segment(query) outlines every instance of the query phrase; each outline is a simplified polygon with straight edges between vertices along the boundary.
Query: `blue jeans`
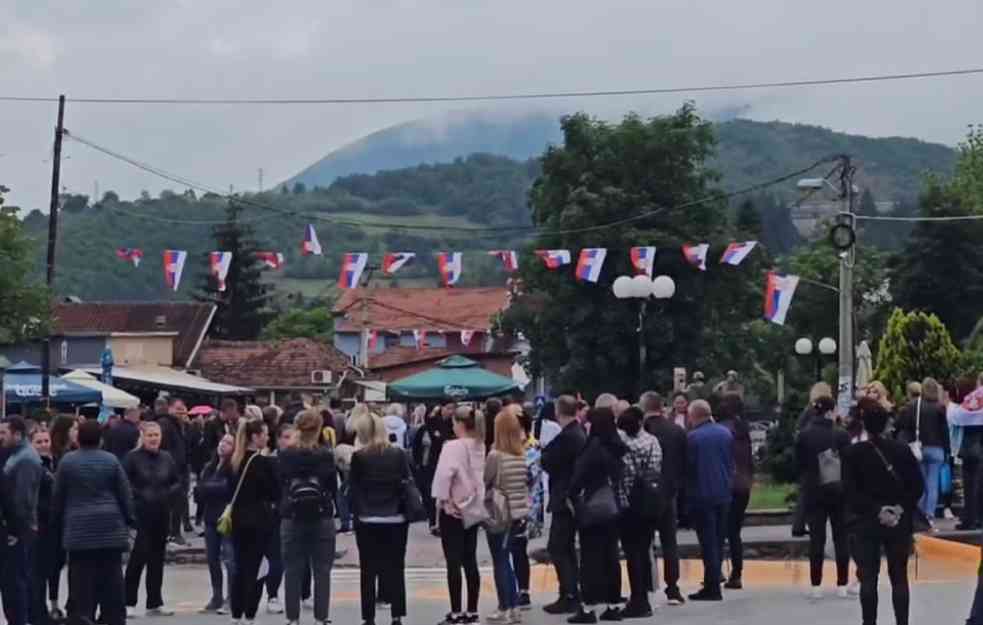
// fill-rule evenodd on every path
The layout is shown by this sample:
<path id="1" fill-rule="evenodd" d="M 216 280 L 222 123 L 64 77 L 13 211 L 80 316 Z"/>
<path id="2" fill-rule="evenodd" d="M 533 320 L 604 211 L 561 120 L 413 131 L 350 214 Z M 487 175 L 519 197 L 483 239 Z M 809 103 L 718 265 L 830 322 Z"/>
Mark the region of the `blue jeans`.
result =
<path id="1" fill-rule="evenodd" d="M 212 603 L 222 603 L 224 599 L 231 598 L 223 594 L 223 566 L 224 566 L 230 590 L 234 582 L 235 568 L 234 553 L 231 539 L 218 533 L 216 523 L 205 523 L 205 539 L 207 558 L 212 590 Z"/>
<path id="2" fill-rule="evenodd" d="M 925 491 L 919 503 L 919 507 L 929 520 L 934 519 L 939 496 L 940 484 L 940 469 L 945 460 L 945 453 L 942 447 L 927 446 L 922 448 L 922 458 L 920 465 L 925 484 Z"/>
<path id="3" fill-rule="evenodd" d="M 697 504 L 692 504 L 689 511 L 691 523 L 696 532 L 701 550 L 704 567 L 704 588 L 710 592 L 719 591 L 722 574 L 722 553 L 727 524 L 728 504 L 711 505 Z"/>
<path id="4" fill-rule="evenodd" d="M 6 547 L 2 579 L 2 594 L 4 611 L 8 625 L 26 625 L 30 603 L 31 586 L 30 581 L 32 575 L 33 561 L 34 536 L 26 539 L 22 538 L 14 545 Z"/>
<path id="5" fill-rule="evenodd" d="M 510 540 L 511 529 L 499 534 L 486 533 L 487 540 L 494 567 L 494 576 L 499 610 L 503 611 L 516 608 L 518 604 L 518 593 L 516 576 L 511 559 Z"/>

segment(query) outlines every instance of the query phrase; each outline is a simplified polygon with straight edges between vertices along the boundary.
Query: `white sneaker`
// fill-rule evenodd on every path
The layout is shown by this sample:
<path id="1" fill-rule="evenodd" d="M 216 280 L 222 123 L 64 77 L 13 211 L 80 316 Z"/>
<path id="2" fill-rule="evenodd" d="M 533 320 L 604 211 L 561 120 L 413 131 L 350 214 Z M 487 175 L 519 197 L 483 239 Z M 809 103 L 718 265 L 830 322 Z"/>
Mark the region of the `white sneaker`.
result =
<path id="1" fill-rule="evenodd" d="M 309 599 L 302 600 L 301 604 L 303 609 L 308 610 L 314 610 L 314 605 L 313 598 L 307 598 Z"/>
<path id="2" fill-rule="evenodd" d="M 126 609 L 126 615 L 128 619 L 135 619 L 140 617 L 135 607 L 129 607 L 129 605 Z"/>
<path id="3" fill-rule="evenodd" d="M 950 507 L 949 509 L 948 507 L 944 509 L 944 515 L 943 515 L 946 520 L 953 520 L 955 517 L 953 512 Z"/>
<path id="4" fill-rule="evenodd" d="M 266 609 L 268 614 L 282 614 L 284 610 L 279 601 L 277 597 L 272 597 L 268 599 Z"/>
<path id="5" fill-rule="evenodd" d="M 507 625 L 510 621 L 510 616 L 508 611 L 496 611 L 485 617 L 484 622 L 489 625 Z"/>
<path id="6" fill-rule="evenodd" d="M 155 608 L 146 610 L 146 616 L 151 617 L 167 617 L 175 615 L 175 611 L 164 606 L 162 606 Z"/>
<path id="7" fill-rule="evenodd" d="M 847 591 L 850 596 L 855 597 L 859 596 L 860 592 L 860 583 L 855 581 L 848 585 L 848 591 Z"/>
<path id="8" fill-rule="evenodd" d="M 836 592 L 838 598 L 843 599 L 848 599 L 849 597 L 848 586 L 838 586 Z"/>
<path id="9" fill-rule="evenodd" d="M 810 600 L 817 601 L 823 599 L 823 592 L 822 587 L 816 586 L 811 588 L 809 595 Z"/>

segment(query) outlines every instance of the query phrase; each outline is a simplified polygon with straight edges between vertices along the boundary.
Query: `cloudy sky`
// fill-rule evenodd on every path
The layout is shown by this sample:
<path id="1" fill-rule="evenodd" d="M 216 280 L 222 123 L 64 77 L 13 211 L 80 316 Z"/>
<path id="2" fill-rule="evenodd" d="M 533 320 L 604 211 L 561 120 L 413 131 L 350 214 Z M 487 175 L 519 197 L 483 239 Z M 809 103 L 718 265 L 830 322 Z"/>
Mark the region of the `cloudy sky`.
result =
<path id="1" fill-rule="evenodd" d="M 327 0 L 294 0 L 278 3 L 255 0 L 160 0 L 152 3 L 115 0 L 6 0 L 0 4 L 0 96 L 235 98 L 387 97 L 646 88 L 944 70 L 983 66 L 982 5 L 978 0 L 946 0 L 934 3 L 905 0 L 833 0 L 823 3 L 758 0 L 699 2 L 688 0 Z M 258 167 L 265 169 L 267 185 L 285 179 L 333 149 L 367 133 L 398 122 L 469 108 L 520 111 L 533 105 L 167 106 L 69 103 L 65 122 L 70 131 L 152 164 L 219 188 L 255 189 Z M 900 135 L 953 144 L 963 136 L 967 123 L 982 122 L 983 75 L 958 78 L 693 96 L 705 111 L 748 105 L 748 117 L 814 123 L 840 130 L 880 136 Z M 0 183 L 12 188 L 9 201 L 29 209 L 47 204 L 54 103 L 0 103 Z M 66 143 L 63 182 L 71 192 L 91 194 L 95 183 L 128 196 L 172 186 L 74 143 Z M 535 106 L 557 113 L 586 110 L 608 118 L 633 110 L 656 114 L 679 106 L 685 95 L 552 101 Z"/>

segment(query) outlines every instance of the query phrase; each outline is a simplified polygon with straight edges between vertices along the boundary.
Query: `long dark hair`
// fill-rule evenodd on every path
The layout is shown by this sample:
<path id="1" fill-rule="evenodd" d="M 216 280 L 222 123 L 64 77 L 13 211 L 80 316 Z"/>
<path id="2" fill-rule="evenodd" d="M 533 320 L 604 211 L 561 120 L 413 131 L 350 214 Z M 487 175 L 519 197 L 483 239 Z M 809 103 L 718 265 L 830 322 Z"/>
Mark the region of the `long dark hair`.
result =
<path id="1" fill-rule="evenodd" d="M 74 417 L 69 415 L 58 415 L 53 420 L 50 427 L 51 447 L 52 457 L 56 462 L 62 458 L 64 454 L 70 451 L 70 430 L 76 425 L 76 421 Z"/>
<path id="2" fill-rule="evenodd" d="M 609 408 L 593 408 L 588 411 L 587 420 L 590 424 L 590 436 L 600 438 L 605 441 L 618 438 L 617 428 L 613 411 Z"/>

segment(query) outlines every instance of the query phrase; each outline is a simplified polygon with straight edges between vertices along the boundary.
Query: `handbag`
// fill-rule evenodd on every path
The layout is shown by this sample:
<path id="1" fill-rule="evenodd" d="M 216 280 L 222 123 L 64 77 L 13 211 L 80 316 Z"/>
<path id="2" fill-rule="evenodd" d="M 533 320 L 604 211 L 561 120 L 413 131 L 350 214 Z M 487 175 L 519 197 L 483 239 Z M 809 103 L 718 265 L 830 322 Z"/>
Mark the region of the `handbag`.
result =
<path id="1" fill-rule="evenodd" d="M 920 438 L 920 417 L 922 400 L 920 397 L 916 402 L 915 427 L 915 440 L 908 444 L 915 458 L 919 462 L 921 462 L 923 458 L 922 444 Z"/>
<path id="2" fill-rule="evenodd" d="M 658 478 L 648 476 L 652 456 L 651 452 L 641 470 L 636 470 L 636 475 L 628 496 L 630 510 L 641 519 L 652 521 L 658 521 L 662 516 L 666 507 L 665 498 Z"/>
<path id="3" fill-rule="evenodd" d="M 932 526 L 930 521 L 922 510 L 916 505 L 912 510 L 908 511 L 911 517 L 912 529 L 912 533 L 924 533 L 931 530 Z M 881 450 L 873 442 L 869 442 L 875 450 L 887 470 L 895 481 L 903 486 L 903 482 L 895 470 L 893 465 L 891 465 Z"/>
<path id="4" fill-rule="evenodd" d="M 429 519 L 428 513 L 424 504 L 422 494 L 417 486 L 410 470 L 408 456 L 409 455 L 405 455 L 406 459 L 405 470 L 405 475 L 401 482 L 401 511 L 407 523 L 411 523 L 421 522 Z"/>
<path id="5" fill-rule="evenodd" d="M 831 445 L 829 449 L 823 451 L 818 454 L 819 484 L 824 487 L 838 485 L 842 482 L 842 470 L 841 461 L 839 453 L 835 448 L 835 428 L 831 428 Z"/>
<path id="6" fill-rule="evenodd" d="M 579 498 L 576 502 L 574 508 L 575 520 L 579 528 L 591 528 L 609 524 L 617 519 L 620 511 L 613 488 L 608 481 L 589 495 Z"/>
<path id="7" fill-rule="evenodd" d="M 491 487 L 486 489 L 484 503 L 488 518 L 484 523 L 484 527 L 489 534 L 497 535 L 505 532 L 511 527 L 511 513 L 508 499 L 500 487 L 501 475 L 501 458 L 496 455 L 497 467 L 495 484 Z"/>
<path id="8" fill-rule="evenodd" d="M 232 519 L 233 509 L 239 494 L 249 468 L 252 462 L 259 454 L 257 451 L 247 462 L 240 477 L 232 499 L 218 519 L 216 528 L 219 534 L 223 536 L 230 536 L 233 530 L 233 521 Z"/>

